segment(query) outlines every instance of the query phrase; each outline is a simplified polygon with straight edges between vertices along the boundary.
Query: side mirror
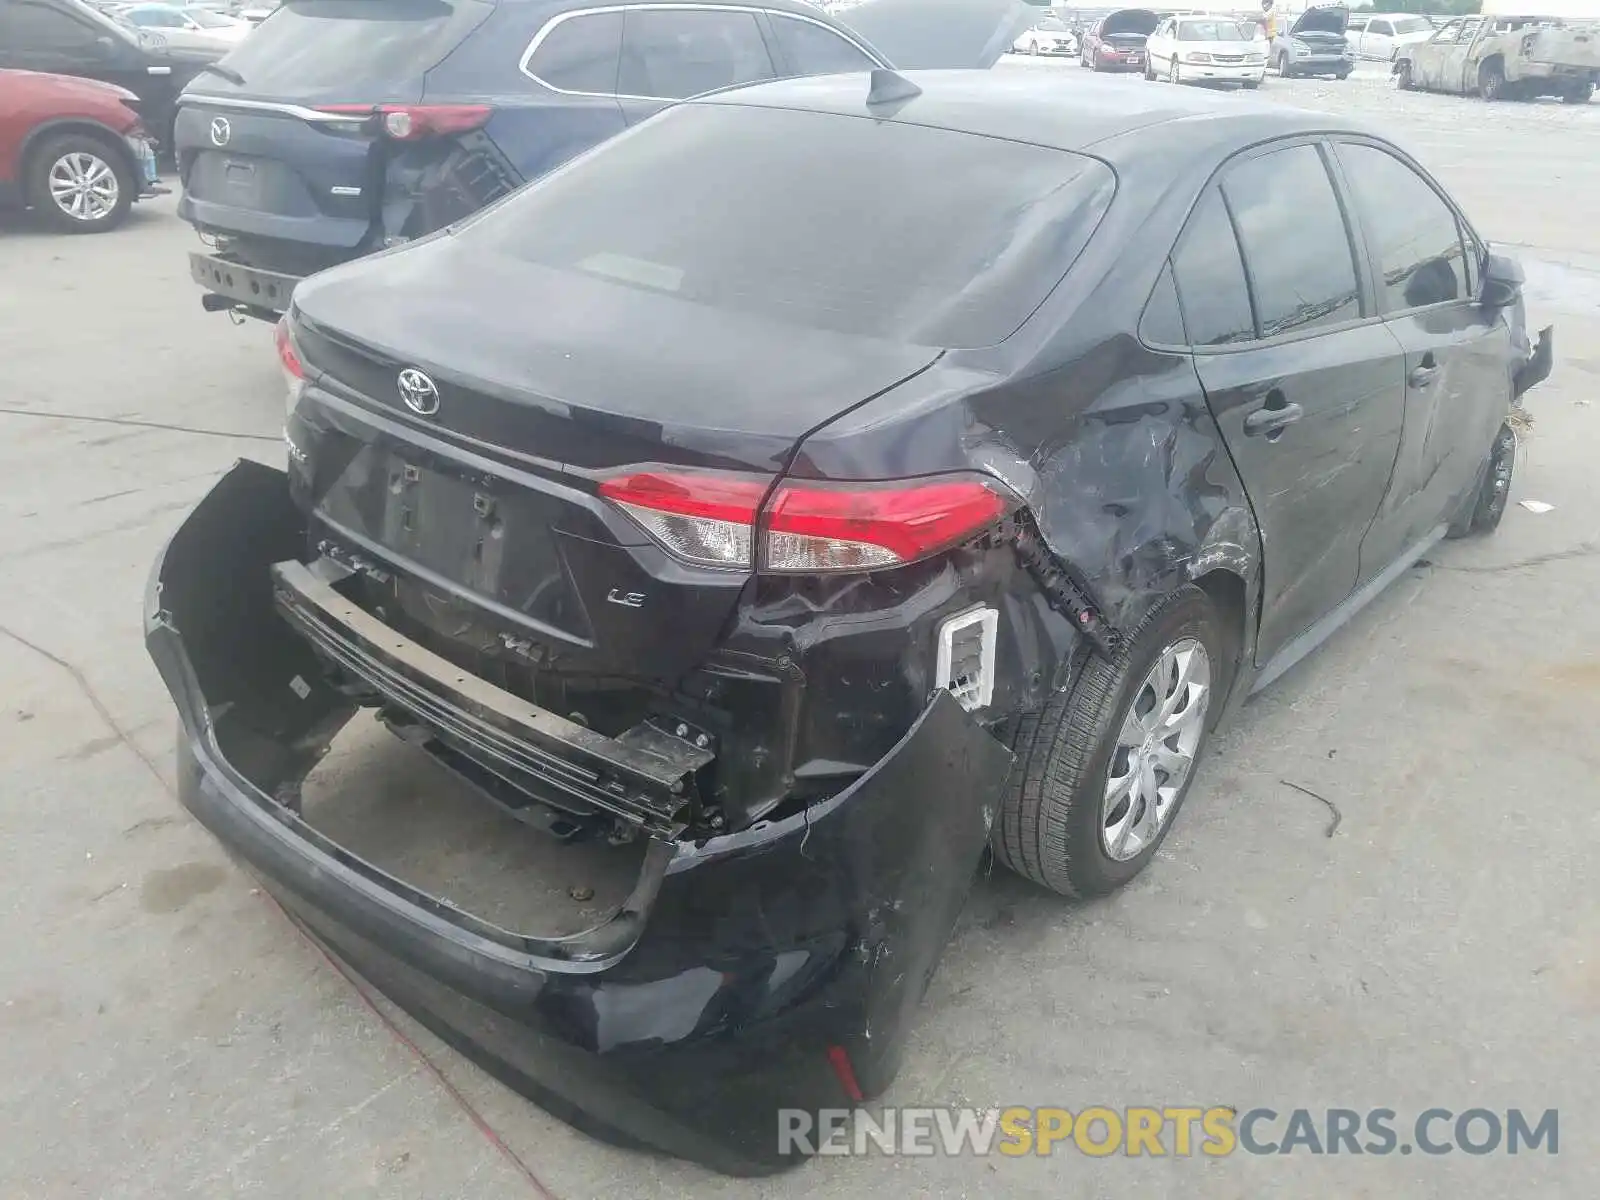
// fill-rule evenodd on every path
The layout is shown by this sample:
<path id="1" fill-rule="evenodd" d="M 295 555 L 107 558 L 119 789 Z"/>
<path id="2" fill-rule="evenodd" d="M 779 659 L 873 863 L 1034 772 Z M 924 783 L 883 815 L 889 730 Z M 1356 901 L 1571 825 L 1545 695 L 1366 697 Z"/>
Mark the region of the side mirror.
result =
<path id="1" fill-rule="evenodd" d="M 1490 252 L 1485 255 L 1482 273 L 1482 281 L 1479 300 L 1484 307 L 1494 309 L 1506 308 L 1514 304 L 1521 298 L 1525 279 L 1524 271 L 1519 261 L 1511 257 Z"/>

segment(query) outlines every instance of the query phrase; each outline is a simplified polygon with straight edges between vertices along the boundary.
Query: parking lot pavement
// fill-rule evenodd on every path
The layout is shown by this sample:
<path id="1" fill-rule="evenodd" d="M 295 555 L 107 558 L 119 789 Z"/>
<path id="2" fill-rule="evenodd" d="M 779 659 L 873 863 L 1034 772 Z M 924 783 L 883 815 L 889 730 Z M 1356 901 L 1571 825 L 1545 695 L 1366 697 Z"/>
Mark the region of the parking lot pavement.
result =
<path id="1" fill-rule="evenodd" d="M 498 1086 L 391 1013 L 427 1058 L 419 1058 L 288 925 L 172 799 L 171 705 L 140 645 L 141 590 L 159 544 L 218 473 L 240 455 L 278 463 L 282 400 L 268 329 L 202 313 L 182 255 L 196 244 L 167 201 L 141 206 L 123 231 L 94 239 L 46 236 L 13 219 L 0 225 L 0 555 L 6 582 L 0 605 L 0 1065 L 0 1195 L 17 1196 L 537 1196 L 517 1156 L 557 1196 L 1367 1195 L 1371 1196 L 1600 1195 L 1600 1163 L 1589 1128 L 1600 1107 L 1600 898 L 1590 857 L 1600 837 L 1600 746 L 1591 721 L 1600 697 L 1600 227 L 1600 110 L 1394 94 L 1378 69 L 1342 83 L 1268 79 L 1263 98 L 1361 110 L 1418 153 L 1464 201 L 1485 234 L 1525 255 L 1534 320 L 1559 323 L 1557 371 L 1538 392 L 1513 495 L 1555 505 L 1541 516 L 1514 505 L 1495 538 L 1443 545 L 1311 660 L 1250 706 L 1212 754 L 1159 863 L 1117 898 L 1069 905 L 999 873 L 981 881 L 928 998 L 893 1103 L 1296 1107 L 1560 1109 L 1560 1154 L 1192 1159 L 829 1159 L 754 1186 L 595 1144 Z M 1343 818 L 1330 838 L 1328 809 L 1284 780 L 1326 796 Z"/>

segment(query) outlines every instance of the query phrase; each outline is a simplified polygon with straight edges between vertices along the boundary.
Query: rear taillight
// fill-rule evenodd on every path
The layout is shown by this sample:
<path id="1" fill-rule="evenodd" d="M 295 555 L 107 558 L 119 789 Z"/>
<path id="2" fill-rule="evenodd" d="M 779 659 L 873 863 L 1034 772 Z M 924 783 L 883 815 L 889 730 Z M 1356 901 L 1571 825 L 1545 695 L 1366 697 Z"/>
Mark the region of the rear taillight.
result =
<path id="1" fill-rule="evenodd" d="M 481 128 L 493 114 L 493 107 L 485 105 L 352 105 L 319 105 L 319 111 L 349 116 L 353 119 L 372 119 L 379 122 L 384 133 L 393 140 L 414 141 L 429 137 L 461 133 Z"/>
<path id="2" fill-rule="evenodd" d="M 275 326 L 274 341 L 280 364 L 288 381 L 292 383 L 304 380 L 305 376 L 303 364 L 299 356 L 288 326 L 288 320 L 285 315 Z"/>
<path id="3" fill-rule="evenodd" d="M 964 541 L 1007 514 L 1015 502 L 994 483 L 974 475 L 868 484 L 839 484 L 786 480 L 774 486 L 766 479 L 713 472 L 658 470 L 625 473 L 602 482 L 600 494 L 618 505 L 675 556 L 703 565 L 803 574 L 876 570 L 914 562 Z"/>

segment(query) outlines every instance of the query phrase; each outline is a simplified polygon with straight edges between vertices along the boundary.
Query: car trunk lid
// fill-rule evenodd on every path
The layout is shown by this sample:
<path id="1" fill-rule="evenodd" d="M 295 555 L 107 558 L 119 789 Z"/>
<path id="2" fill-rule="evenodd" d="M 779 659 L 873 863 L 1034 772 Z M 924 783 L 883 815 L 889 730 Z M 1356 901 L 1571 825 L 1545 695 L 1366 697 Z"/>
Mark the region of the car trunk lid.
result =
<path id="1" fill-rule="evenodd" d="M 366 114 L 388 104 L 414 104 L 422 98 L 425 72 L 463 40 L 493 9 L 481 0 L 388 0 L 381 4 L 351 0 L 294 0 L 256 30 L 222 64 L 205 69 L 184 91 L 174 132 L 185 216 L 207 230 L 348 250 L 369 242 L 378 231 L 383 201 L 385 147 L 381 129 Z"/>
<path id="2" fill-rule="evenodd" d="M 410 580 L 392 583 L 397 606 L 436 632 L 449 628 L 451 646 L 420 639 L 475 671 L 490 657 L 566 671 L 670 682 L 710 651 L 748 575 L 745 571 L 681 569 L 631 520 L 597 494 L 604 478 L 640 464 L 731 470 L 775 478 L 800 437 L 835 414 L 917 373 L 937 358 L 938 349 L 791 326 L 502 256 L 471 252 L 447 235 L 395 255 L 325 272 L 299 286 L 295 335 L 318 395 L 325 396 L 329 430 L 317 451 L 315 514 L 344 553 L 388 562 Z M 408 407 L 399 380 L 403 370 L 420 370 L 437 393 L 437 410 L 421 414 Z"/>

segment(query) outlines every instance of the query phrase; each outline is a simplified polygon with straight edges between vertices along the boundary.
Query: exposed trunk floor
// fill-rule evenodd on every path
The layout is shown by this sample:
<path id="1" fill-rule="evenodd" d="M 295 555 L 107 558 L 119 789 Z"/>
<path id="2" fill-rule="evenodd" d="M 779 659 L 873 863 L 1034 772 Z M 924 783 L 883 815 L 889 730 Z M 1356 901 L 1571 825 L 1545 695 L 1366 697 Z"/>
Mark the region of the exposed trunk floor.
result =
<path id="1" fill-rule="evenodd" d="M 566 845 L 507 816 L 417 748 L 404 744 L 364 710 L 353 718 L 303 785 L 303 813 L 314 827 L 388 873 L 507 929 L 553 937 L 577 932 L 594 925 L 621 904 L 636 882 L 646 846 L 644 839 L 620 848 L 599 840 Z"/>

